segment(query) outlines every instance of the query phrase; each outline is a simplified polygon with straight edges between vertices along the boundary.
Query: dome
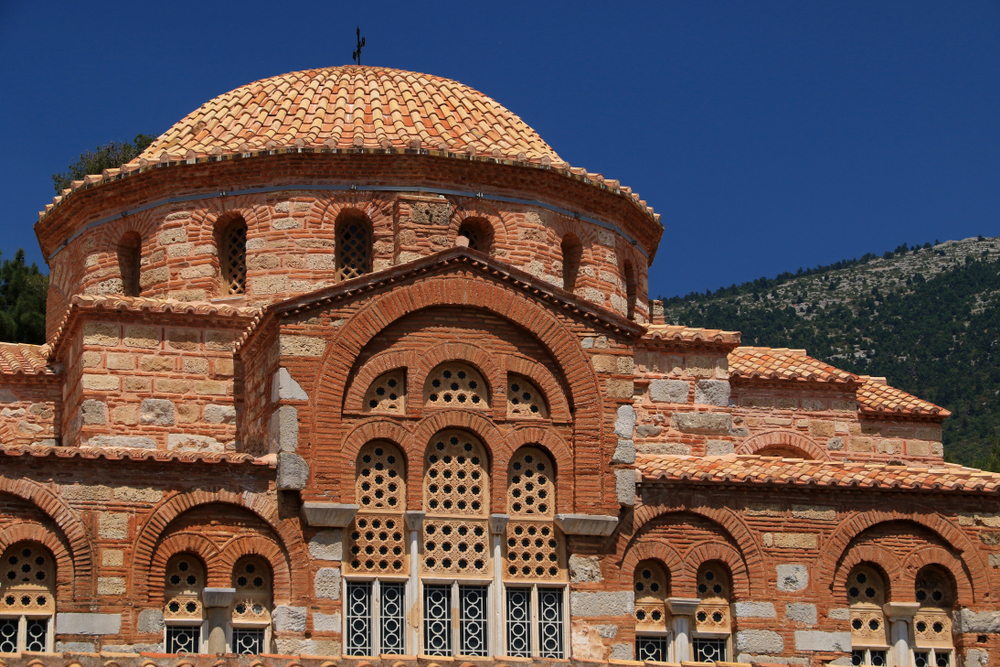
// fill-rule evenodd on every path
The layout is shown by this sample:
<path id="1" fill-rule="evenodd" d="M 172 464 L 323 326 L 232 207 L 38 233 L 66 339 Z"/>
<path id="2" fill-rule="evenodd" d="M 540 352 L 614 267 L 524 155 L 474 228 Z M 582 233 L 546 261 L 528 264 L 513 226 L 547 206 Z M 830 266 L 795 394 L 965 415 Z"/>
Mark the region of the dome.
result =
<path id="1" fill-rule="evenodd" d="M 155 140 L 137 160 L 158 161 L 165 152 L 172 159 L 186 159 L 267 150 L 292 146 L 338 149 L 419 148 L 486 155 L 539 163 L 546 155 L 553 163 L 561 161 L 548 144 L 518 116 L 480 92 L 457 82 L 435 76 L 386 68 L 362 66 L 341 66 L 294 72 L 250 83 L 214 98 L 181 120 Z"/>

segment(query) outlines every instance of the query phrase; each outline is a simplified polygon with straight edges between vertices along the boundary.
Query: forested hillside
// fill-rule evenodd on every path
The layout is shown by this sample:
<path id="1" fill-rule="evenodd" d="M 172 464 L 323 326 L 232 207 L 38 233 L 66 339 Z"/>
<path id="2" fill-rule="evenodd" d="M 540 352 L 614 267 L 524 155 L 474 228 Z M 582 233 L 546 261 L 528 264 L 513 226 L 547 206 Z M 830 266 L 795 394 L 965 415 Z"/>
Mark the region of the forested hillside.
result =
<path id="1" fill-rule="evenodd" d="M 715 292 L 664 299 L 666 322 L 742 331 L 744 345 L 804 348 L 813 356 L 857 374 L 885 376 L 892 385 L 943 406 L 954 414 L 944 424 L 945 453 L 950 459 L 963 463 L 1000 469 L 1000 422 L 1000 374 L 997 345 L 1000 327 L 1000 238 L 982 238 L 900 247 L 881 256 L 867 255 L 863 258 L 719 289 Z"/>

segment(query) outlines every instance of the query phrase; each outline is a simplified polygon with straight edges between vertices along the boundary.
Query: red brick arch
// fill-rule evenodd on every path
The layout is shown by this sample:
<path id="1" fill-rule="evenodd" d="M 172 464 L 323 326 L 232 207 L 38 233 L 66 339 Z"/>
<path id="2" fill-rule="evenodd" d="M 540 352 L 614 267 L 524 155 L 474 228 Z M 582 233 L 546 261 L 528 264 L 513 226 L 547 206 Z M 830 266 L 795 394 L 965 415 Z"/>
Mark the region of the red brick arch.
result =
<path id="1" fill-rule="evenodd" d="M 767 593 L 764 559 L 750 529 L 743 518 L 731 508 L 711 506 L 707 504 L 689 507 L 680 504 L 672 505 L 665 503 L 640 506 L 635 513 L 635 530 L 631 536 L 621 535 L 620 542 L 637 540 L 645 527 L 654 521 L 669 514 L 690 513 L 707 519 L 718 525 L 739 547 L 739 554 L 746 572 L 747 588 L 736 591 L 742 596 L 762 599 Z M 622 543 L 619 547 L 623 553 L 629 546 Z"/>
<path id="2" fill-rule="evenodd" d="M 219 490 L 213 491 L 197 490 L 176 495 L 160 503 L 146 519 L 136 539 L 131 565 L 133 580 L 133 596 L 139 601 L 148 600 L 150 576 L 154 559 L 160 541 L 170 523 L 186 511 L 201 506 L 215 504 L 232 505 L 249 511 L 267 523 L 280 541 L 281 547 L 289 564 L 292 597 L 304 599 L 308 594 L 309 588 L 308 573 L 309 562 L 298 521 L 280 519 L 276 503 L 266 496 L 239 491 Z"/>
<path id="3" fill-rule="evenodd" d="M 780 447 L 784 449 L 791 449 L 800 452 L 801 458 L 812 460 L 831 460 L 828 452 L 806 436 L 797 433 L 785 431 L 771 431 L 752 436 L 742 443 L 737 450 L 737 454 L 755 454 L 768 447 Z"/>
<path id="4" fill-rule="evenodd" d="M 412 461 L 422 461 L 422 450 L 415 460 L 414 454 L 406 449 L 411 445 L 411 432 L 405 427 L 413 425 L 394 421 L 387 417 L 375 417 L 356 426 L 346 435 L 341 449 L 346 464 L 341 472 L 340 497 L 342 503 L 356 503 L 355 489 L 356 461 L 362 447 L 373 440 L 384 440 L 395 444 L 404 459 L 407 488 L 410 483 L 410 471 L 413 466 Z M 419 509 L 416 507 L 408 507 L 408 509 Z"/>
<path id="5" fill-rule="evenodd" d="M 905 558 L 900 571 L 900 590 L 908 595 L 900 599 L 908 600 L 915 595 L 915 587 L 916 577 L 923 568 L 929 566 L 937 566 L 945 570 L 951 575 L 955 588 L 955 607 L 968 606 L 974 602 L 973 589 L 964 563 L 944 548 L 936 545 L 928 545 L 912 552 Z"/>
<path id="6" fill-rule="evenodd" d="M 50 490 L 37 482 L 26 478 L 14 479 L 0 476 L 0 494 L 7 493 L 32 503 L 57 525 L 67 546 L 72 563 L 72 588 L 75 599 L 84 599 L 93 594 L 93 547 L 88 533 L 81 519 L 65 501 Z"/>
<path id="7" fill-rule="evenodd" d="M 892 509 L 861 512 L 841 524 L 828 539 L 817 563 L 817 579 L 823 586 L 832 587 L 840 567 L 840 563 L 852 541 L 863 532 L 880 523 L 902 521 L 917 524 L 931 531 L 958 552 L 972 583 L 974 597 L 976 602 L 986 599 L 992 599 L 993 592 L 988 568 L 980 551 L 972 539 L 943 516 L 932 509 L 913 503 L 900 503 Z"/>
<path id="8" fill-rule="evenodd" d="M 847 579 L 851 571 L 860 564 L 866 564 L 872 566 L 883 576 L 887 601 L 892 600 L 908 601 L 912 596 L 897 597 L 899 593 L 898 584 L 900 577 L 901 564 L 898 556 L 888 549 L 876 544 L 864 544 L 852 548 L 845 557 L 832 584 L 832 594 L 839 604 L 848 605 L 847 590 Z"/>
<path id="9" fill-rule="evenodd" d="M 170 536 L 160 542 L 148 574 L 148 580 L 153 584 L 149 588 L 149 602 L 159 604 L 164 602 L 163 591 L 165 579 L 166 566 L 170 559 L 178 554 L 187 553 L 195 556 L 200 560 L 206 576 L 206 586 L 228 586 L 228 583 L 218 584 L 218 572 L 220 568 L 220 557 L 217 547 L 208 539 L 201 535 L 185 531 Z"/>
<path id="10" fill-rule="evenodd" d="M 26 542 L 34 542 L 42 545 L 52 554 L 55 566 L 55 576 L 56 582 L 55 591 L 56 597 L 59 602 L 69 603 L 73 601 L 74 582 L 75 578 L 72 558 L 68 548 L 60 537 L 54 534 L 51 529 L 38 522 L 27 520 L 22 520 L 8 526 L 0 532 L 0 556 L 4 553 L 7 549 L 19 543 Z"/>
<path id="11" fill-rule="evenodd" d="M 510 461 L 515 452 L 522 447 L 531 446 L 539 448 L 547 452 L 552 459 L 556 469 L 556 512 L 572 513 L 572 497 L 568 494 L 563 493 L 561 489 L 571 489 L 573 485 L 573 469 L 572 450 L 569 444 L 551 427 L 536 425 L 525 425 L 510 432 L 506 437 L 501 447 L 495 452 L 493 461 L 494 477 L 498 482 L 495 486 L 494 505 L 497 512 L 506 512 L 506 487 Z"/>
<path id="12" fill-rule="evenodd" d="M 373 236 L 377 237 L 379 234 L 392 233 L 392 222 L 391 202 L 373 193 L 354 192 L 315 198 L 307 214 L 303 228 L 316 231 L 329 231 L 331 240 L 335 231 L 335 223 L 340 214 L 348 210 L 354 210 L 365 216 L 372 224 Z"/>
<path id="13" fill-rule="evenodd" d="M 429 374 L 441 364 L 449 362 L 464 362 L 474 367 L 484 378 L 489 385 L 489 395 L 491 412 L 498 413 L 502 409 L 504 416 L 506 412 L 506 405 L 498 406 L 498 397 L 506 394 L 501 389 L 505 380 L 503 374 L 490 353 L 475 345 L 468 343 L 445 342 L 421 352 L 418 366 L 414 375 L 414 397 L 419 396 L 418 403 L 422 408 L 424 391 Z"/>
<path id="14" fill-rule="evenodd" d="M 684 571 L 684 577 L 678 581 L 678 595 L 688 597 L 697 597 L 697 574 L 701 566 L 709 562 L 721 562 L 726 568 L 730 578 L 732 597 L 745 599 L 750 597 L 750 591 L 749 578 L 745 562 L 738 551 L 731 545 L 721 542 L 703 542 L 692 547 L 685 555 L 685 559 L 691 566 Z"/>
<path id="15" fill-rule="evenodd" d="M 476 219 L 484 221 L 492 228 L 493 234 L 492 250 L 491 255 L 496 255 L 496 248 L 510 248 L 510 239 L 516 238 L 516 226 L 505 212 L 480 199 L 462 198 L 455 197 L 450 202 L 452 206 L 449 224 L 449 239 L 453 244 L 462 223 L 469 219 Z"/>
<path id="16" fill-rule="evenodd" d="M 313 384 L 317 388 L 312 428 L 312 433 L 337 433 L 341 427 L 339 408 L 345 388 L 344 384 L 356 359 L 368 343 L 391 323 L 418 310 L 439 306 L 458 306 L 485 310 L 508 320 L 537 339 L 564 372 L 573 403 L 577 408 L 574 418 L 574 494 L 585 488 L 590 498 L 599 498 L 602 509 L 611 503 L 606 486 L 606 466 L 602 452 L 603 422 L 603 401 L 598 380 L 577 337 L 563 320 L 547 307 L 502 281 L 502 276 L 494 278 L 464 265 L 456 264 L 445 273 L 421 278 L 413 282 L 376 294 L 338 331 L 317 368 Z M 318 457 L 314 450 L 311 465 L 313 478 L 335 476 L 344 464 L 342 455 Z"/>
<path id="17" fill-rule="evenodd" d="M 416 368 L 419 362 L 419 354 L 415 351 L 390 350 L 374 356 L 363 364 L 350 382 L 343 409 L 345 413 L 362 414 L 364 410 L 363 400 L 368 389 L 375 380 L 384 374 L 403 367 L 406 371 L 406 394 L 405 407 L 408 415 L 412 409 L 421 408 L 422 398 L 416 401 L 414 392 Z"/>
<path id="18" fill-rule="evenodd" d="M 226 587 L 232 586 L 232 577 L 236 563 L 245 556 L 257 556 L 266 561 L 271 569 L 272 585 L 272 599 L 275 604 L 286 604 L 291 601 L 291 582 L 287 559 L 280 546 L 265 535 L 244 535 L 233 540 L 222 549 L 220 554 L 219 565 L 225 577 L 225 582 L 220 581 L 219 586 Z"/>
<path id="19" fill-rule="evenodd" d="M 505 356 L 500 360 L 500 364 L 505 367 L 506 374 L 513 373 L 521 375 L 529 379 L 544 393 L 549 410 L 549 417 L 553 422 L 568 423 L 572 420 L 571 410 L 564 391 L 554 375 L 542 364 L 521 356 Z M 506 396 L 506 377 L 500 386 L 500 395 Z"/>
<path id="20" fill-rule="evenodd" d="M 688 565 L 678 552 L 664 541 L 654 539 L 649 541 L 635 543 L 627 552 L 621 568 L 622 583 L 630 583 L 634 578 L 635 570 L 641 562 L 648 560 L 658 561 L 662 565 L 669 575 L 669 595 L 674 596 L 674 582 L 683 578 Z"/>

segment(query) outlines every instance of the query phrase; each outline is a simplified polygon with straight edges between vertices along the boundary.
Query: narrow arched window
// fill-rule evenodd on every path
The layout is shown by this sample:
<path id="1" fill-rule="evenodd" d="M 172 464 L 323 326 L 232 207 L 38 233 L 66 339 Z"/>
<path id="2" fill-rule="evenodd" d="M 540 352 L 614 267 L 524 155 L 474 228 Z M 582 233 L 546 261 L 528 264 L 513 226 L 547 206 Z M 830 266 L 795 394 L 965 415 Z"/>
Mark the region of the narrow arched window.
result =
<path id="1" fill-rule="evenodd" d="M 223 229 L 220 246 L 220 260 L 222 273 L 223 291 L 224 295 L 240 295 L 246 293 L 246 254 L 247 224 L 241 216 L 233 220 Z"/>
<path id="2" fill-rule="evenodd" d="M 0 637 L 0 653 L 37 652 L 52 651 L 52 632 L 51 621 L 55 611 L 55 568 L 52 554 L 42 545 L 32 542 L 20 542 L 7 549 L 0 560 Z"/>
<path id="3" fill-rule="evenodd" d="M 462 222 L 459 228 L 458 235 L 468 239 L 468 248 L 487 254 L 491 254 L 494 234 L 492 226 L 487 220 L 480 218 L 468 218 Z"/>
<path id="4" fill-rule="evenodd" d="M 202 639 L 201 628 L 205 618 L 202 596 L 206 581 L 204 567 L 199 559 L 190 554 L 185 553 L 174 556 L 168 561 L 164 586 L 165 605 L 164 612 L 166 653 L 201 653 Z"/>
<path id="5" fill-rule="evenodd" d="M 727 661 L 730 650 L 729 644 L 731 629 L 730 606 L 730 587 L 729 573 L 720 562 L 710 562 L 702 565 L 698 570 L 697 593 L 700 601 L 695 616 L 695 627 L 692 642 L 692 651 L 695 662 L 716 662 Z"/>
<path id="6" fill-rule="evenodd" d="M 126 296 L 138 297 L 141 293 L 140 280 L 141 248 L 141 237 L 135 232 L 129 232 L 123 236 L 119 243 L 117 254 L 122 285 L 122 293 Z"/>
<path id="7" fill-rule="evenodd" d="M 582 254 L 582 245 L 576 235 L 569 233 L 564 236 L 561 243 L 563 288 L 567 291 L 574 292 L 576 287 L 577 276 L 579 271 Z"/>
<path id="8" fill-rule="evenodd" d="M 372 255 L 373 237 L 371 223 L 364 214 L 356 210 L 345 210 L 338 216 L 336 224 L 336 276 L 339 281 L 348 280 L 372 272 Z"/>
<path id="9" fill-rule="evenodd" d="M 636 655 L 638 660 L 647 661 L 666 662 L 670 627 L 670 616 L 667 604 L 668 590 L 668 578 L 666 570 L 660 562 L 653 560 L 639 562 L 633 577 L 635 596 L 636 642 Z"/>
<path id="10" fill-rule="evenodd" d="M 368 412 L 376 412 L 401 414 L 405 413 L 406 385 L 406 368 L 400 368 L 383 374 L 374 380 L 367 390 L 363 400 L 363 411 Z"/>
<path id="11" fill-rule="evenodd" d="M 635 320 L 635 309 L 637 296 L 635 272 L 631 261 L 625 261 L 624 266 L 624 275 L 627 303 L 627 309 L 626 316 L 631 320 Z"/>
<path id="12" fill-rule="evenodd" d="M 548 418 L 549 415 L 544 395 L 533 383 L 523 376 L 510 373 L 508 377 L 507 388 L 507 415 L 509 419 L 542 418 Z"/>
<path id="13" fill-rule="evenodd" d="M 852 664 L 857 665 L 870 665 L 874 667 L 883 667 L 887 665 L 888 635 L 883 607 L 887 598 L 886 586 L 882 577 L 873 567 L 863 564 L 855 567 L 848 576 L 847 587 L 847 596 L 850 612 L 852 648 Z"/>
<path id="14" fill-rule="evenodd" d="M 954 643 L 952 631 L 952 619 L 955 600 L 954 585 L 949 573 L 939 566 L 931 565 L 925 567 L 918 572 L 915 582 L 915 597 L 920 607 L 913 619 L 914 653 L 914 667 L 951 667 L 954 663 Z"/>
<path id="15" fill-rule="evenodd" d="M 233 653 L 244 655 L 258 655 L 269 652 L 272 596 L 272 587 L 270 567 L 263 559 L 257 556 L 247 556 L 238 561 L 234 567 L 232 585 L 235 590 L 231 611 L 231 649 Z"/>
<path id="16" fill-rule="evenodd" d="M 442 363 L 429 373 L 424 388 L 424 407 L 441 408 L 476 408 L 485 409 L 489 408 L 489 388 L 482 375 L 469 364 L 456 361 Z"/>

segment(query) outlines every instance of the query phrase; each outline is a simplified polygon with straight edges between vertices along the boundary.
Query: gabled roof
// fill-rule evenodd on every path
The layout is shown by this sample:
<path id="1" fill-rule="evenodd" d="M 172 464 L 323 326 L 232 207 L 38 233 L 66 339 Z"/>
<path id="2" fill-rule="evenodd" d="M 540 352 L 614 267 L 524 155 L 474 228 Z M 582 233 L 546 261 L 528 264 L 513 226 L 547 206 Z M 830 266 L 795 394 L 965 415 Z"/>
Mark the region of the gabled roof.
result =
<path id="1" fill-rule="evenodd" d="M 647 331 L 644 327 L 618 314 L 593 304 L 561 288 L 536 278 L 528 273 L 469 248 L 456 246 L 406 264 L 392 267 L 270 305 L 266 311 L 265 319 L 270 316 L 286 317 L 351 299 L 370 291 L 390 285 L 396 285 L 422 275 L 440 273 L 459 266 L 474 270 L 485 276 L 496 277 L 523 292 L 532 299 L 549 303 L 555 308 L 590 321 L 599 326 L 637 338 Z M 257 319 L 238 345 L 242 346 L 252 336 L 262 319 Z"/>
<path id="2" fill-rule="evenodd" d="M 917 464 L 893 465 L 882 463 L 870 463 L 792 459 L 754 455 L 731 455 L 716 457 L 700 457 L 639 454 L 635 463 L 645 482 L 742 483 L 823 487 L 845 487 L 876 488 L 929 491 L 933 490 L 995 492 L 1000 491 L 1000 474 L 944 463 L 922 466 Z"/>
<path id="3" fill-rule="evenodd" d="M 49 364 L 49 356 L 52 349 L 47 345 L 34 345 L 18 343 L 0 343 L 0 376 L 53 376 L 57 374 Z"/>
<path id="4" fill-rule="evenodd" d="M 859 376 L 864 383 L 858 390 L 857 395 L 860 405 L 860 413 L 875 416 L 916 415 L 933 416 L 945 418 L 951 415 L 950 411 L 887 384 L 884 377 Z"/>
<path id="5" fill-rule="evenodd" d="M 805 350 L 782 348 L 750 347 L 739 347 L 731 352 L 728 359 L 731 378 L 779 380 L 841 384 L 856 383 L 859 377 L 807 355 Z"/>

